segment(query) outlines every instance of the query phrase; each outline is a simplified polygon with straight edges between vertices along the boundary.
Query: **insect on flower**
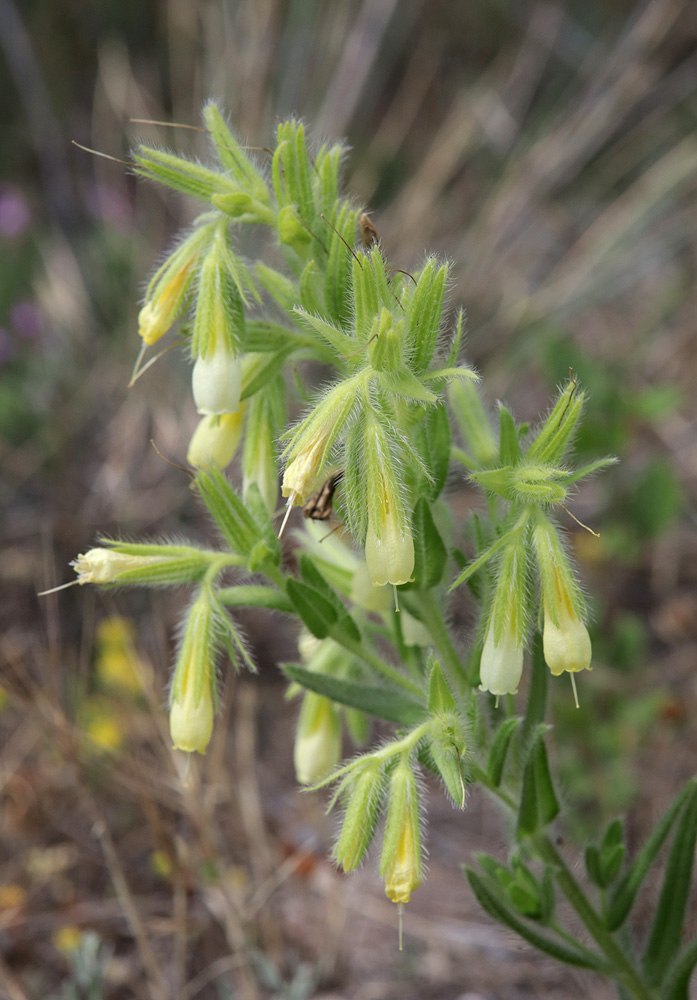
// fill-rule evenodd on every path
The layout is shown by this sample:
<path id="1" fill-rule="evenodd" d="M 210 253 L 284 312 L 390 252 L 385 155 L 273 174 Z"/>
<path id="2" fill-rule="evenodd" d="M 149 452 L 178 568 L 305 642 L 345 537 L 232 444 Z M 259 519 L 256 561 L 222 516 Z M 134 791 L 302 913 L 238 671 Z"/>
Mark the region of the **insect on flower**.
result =
<path id="1" fill-rule="evenodd" d="M 337 487 L 344 475 L 343 470 L 339 470 L 334 473 L 326 480 L 318 494 L 307 502 L 303 508 L 303 514 L 306 519 L 321 521 L 325 521 L 329 520 L 332 514 L 333 497 Z"/>

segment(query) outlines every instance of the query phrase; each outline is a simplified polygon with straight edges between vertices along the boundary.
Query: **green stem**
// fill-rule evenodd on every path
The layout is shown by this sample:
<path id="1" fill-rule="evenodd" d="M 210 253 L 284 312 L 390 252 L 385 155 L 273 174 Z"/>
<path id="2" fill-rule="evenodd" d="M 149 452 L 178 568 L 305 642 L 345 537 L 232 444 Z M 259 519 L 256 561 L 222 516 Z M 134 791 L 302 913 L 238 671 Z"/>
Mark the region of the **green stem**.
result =
<path id="1" fill-rule="evenodd" d="M 440 610 L 431 590 L 419 592 L 419 610 L 429 631 L 446 669 L 457 690 L 462 694 L 467 693 L 470 688 L 467 677 L 459 656 L 454 647 Z"/>
<path id="2" fill-rule="evenodd" d="M 565 862 L 549 838 L 541 833 L 533 841 L 541 858 L 554 868 L 555 879 L 569 902 L 591 935 L 614 968 L 615 977 L 636 1000 L 656 1000 L 656 996 L 642 979 L 627 955 L 604 925 L 601 919 L 570 871 Z"/>
<path id="3" fill-rule="evenodd" d="M 385 662 L 359 642 L 342 633 L 332 636 L 337 642 L 364 662 L 374 670 L 391 682 L 397 685 L 416 697 L 420 703 L 424 701 L 424 691 L 420 686 L 403 675 L 394 667 Z"/>

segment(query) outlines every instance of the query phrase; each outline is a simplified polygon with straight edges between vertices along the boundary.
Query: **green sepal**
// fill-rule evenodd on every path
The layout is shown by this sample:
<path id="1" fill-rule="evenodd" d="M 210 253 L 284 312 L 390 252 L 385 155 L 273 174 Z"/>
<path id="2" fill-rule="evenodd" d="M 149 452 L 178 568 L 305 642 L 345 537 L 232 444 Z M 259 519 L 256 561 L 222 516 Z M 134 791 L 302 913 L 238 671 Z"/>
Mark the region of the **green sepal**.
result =
<path id="1" fill-rule="evenodd" d="M 697 784 L 695 779 L 690 779 L 663 815 L 628 871 L 624 874 L 607 907 L 606 924 L 609 930 L 614 931 L 623 924 L 630 912 L 638 891 L 660 850 L 676 818 L 688 799 L 693 797 Z"/>
<path id="2" fill-rule="evenodd" d="M 141 176 L 158 181 L 175 190 L 210 203 L 213 193 L 230 193 L 234 189 L 230 181 L 222 175 L 201 165 L 171 153 L 141 144 L 134 154 L 135 172 Z"/>
<path id="3" fill-rule="evenodd" d="M 599 849 L 594 845 L 588 845 L 585 850 L 584 856 L 586 871 L 591 882 L 600 887 L 605 887 L 602 867 Z"/>
<path id="4" fill-rule="evenodd" d="M 294 607 L 287 596 L 282 592 L 265 586 L 251 585 L 241 585 L 218 589 L 216 593 L 221 604 L 230 607 L 256 607 L 279 611 L 290 614 L 294 612 Z"/>
<path id="5" fill-rule="evenodd" d="M 282 669 L 290 679 L 313 691 L 329 698 L 333 701 L 365 712 L 376 717 L 385 719 L 399 725 L 412 726 L 422 722 L 426 714 L 423 706 L 404 692 L 389 688 L 368 685 L 363 681 L 358 681 L 321 674 L 293 664 L 281 664 Z"/>
<path id="6" fill-rule="evenodd" d="M 505 720 L 500 724 L 496 732 L 489 751 L 487 762 L 487 772 L 492 785 L 497 788 L 501 783 L 504 768 L 512 738 L 521 722 L 520 718 L 513 717 Z"/>
<path id="7" fill-rule="evenodd" d="M 267 553 L 266 558 L 270 559 L 275 566 L 279 566 L 281 559 L 281 546 L 269 514 L 266 504 L 256 483 L 250 483 L 246 492 L 244 502 L 259 530 L 261 539 L 257 546 L 263 545 Z M 260 563 L 260 554 L 256 556 L 254 568 L 252 564 L 252 559 L 250 555 L 250 572 L 256 572 L 262 569 L 264 559 Z"/>
<path id="8" fill-rule="evenodd" d="M 566 486 L 571 485 L 586 477 L 591 475 L 600 470 L 616 464 L 620 461 L 616 456 L 607 456 L 575 469 L 566 473 L 561 481 Z"/>
<path id="9" fill-rule="evenodd" d="M 462 308 L 458 310 L 456 324 L 455 332 L 446 362 L 446 367 L 451 368 L 455 366 L 459 355 L 465 322 L 465 313 Z"/>
<path id="10" fill-rule="evenodd" d="M 433 392 L 426 388 L 420 380 L 405 368 L 401 368 L 397 370 L 389 370 L 381 371 L 378 376 L 379 382 L 386 391 L 406 400 L 427 405 L 431 405 L 437 402 L 438 398 Z"/>
<path id="11" fill-rule="evenodd" d="M 404 585 L 404 589 L 427 589 L 437 586 L 442 578 L 447 562 L 447 551 L 433 519 L 429 502 L 425 497 L 420 496 L 415 506 L 412 519 L 415 562 L 414 567 L 414 582 Z"/>
<path id="12" fill-rule="evenodd" d="M 561 393 L 549 416 L 528 448 L 527 457 L 530 461 L 553 464 L 559 462 L 572 445 L 575 432 L 582 413 L 584 401 L 584 392 L 576 392 L 577 384 L 571 380 Z"/>
<path id="13" fill-rule="evenodd" d="M 301 257 L 304 253 L 313 239 L 305 224 L 300 218 L 294 205 L 286 205 L 278 211 L 277 222 L 277 230 L 280 243 L 290 247 Z"/>
<path id="14" fill-rule="evenodd" d="M 320 297 L 323 293 L 318 281 L 319 274 L 316 262 L 312 259 L 304 267 L 300 277 L 300 299 L 302 307 L 308 313 L 321 315 L 325 312 L 323 302 Z"/>
<path id="15" fill-rule="evenodd" d="M 478 381 L 479 377 L 474 370 L 463 366 L 448 366 L 430 371 L 419 376 L 424 382 L 441 380 L 446 381 L 450 381 L 456 379 L 464 379 Z"/>
<path id="16" fill-rule="evenodd" d="M 348 357 L 356 352 L 356 341 L 322 318 L 311 314 L 302 308 L 296 307 L 292 310 L 302 325 L 312 333 L 319 336 L 331 346 L 340 358 Z"/>
<path id="17" fill-rule="evenodd" d="M 466 750 L 466 744 L 463 723 L 455 711 L 447 713 L 440 713 L 434 717 L 429 727 L 427 737 L 427 748 L 433 763 L 433 770 L 441 778 L 452 801 L 459 808 L 465 808 L 466 788 L 465 775 L 463 771 L 463 760 Z"/>
<path id="18" fill-rule="evenodd" d="M 260 532 L 254 520 L 223 474 L 216 467 L 209 470 L 200 470 L 195 477 L 195 485 L 223 537 L 232 551 L 246 557 L 249 555 L 255 543 L 260 540 Z"/>
<path id="19" fill-rule="evenodd" d="M 215 146 L 220 163 L 230 174 L 233 180 L 242 188 L 252 193 L 255 198 L 268 202 L 269 194 L 267 185 L 262 175 L 256 168 L 225 121 L 215 102 L 210 101 L 204 106 L 203 119 Z"/>
<path id="20" fill-rule="evenodd" d="M 448 267 L 444 264 L 438 267 L 436 257 L 431 257 L 427 261 L 418 278 L 417 284 L 406 305 L 407 319 L 409 326 L 409 346 L 412 353 L 411 361 L 414 372 L 418 373 L 427 369 L 432 360 L 439 332 Z"/>
<path id="21" fill-rule="evenodd" d="M 385 764 L 368 756 L 360 759 L 342 779 L 332 804 L 341 796 L 345 809 L 344 818 L 340 835 L 332 853 L 334 860 L 347 873 L 354 870 L 362 859 L 374 836 L 385 793 Z"/>
<path id="22" fill-rule="evenodd" d="M 587 949 L 573 948 L 567 942 L 562 943 L 531 924 L 516 911 L 493 876 L 481 874 L 470 867 L 466 865 L 465 872 L 471 888 L 480 905 L 495 920 L 507 926 L 537 949 L 561 962 L 576 967 L 600 971 L 603 967 L 601 960 L 597 958 Z"/>
<path id="23" fill-rule="evenodd" d="M 517 429 L 513 418 L 510 412 L 503 404 L 499 403 L 499 451 L 501 466 L 515 466 L 522 456 Z"/>
<path id="24" fill-rule="evenodd" d="M 438 661 L 436 659 L 431 666 L 428 683 L 428 711 L 434 715 L 445 715 L 457 712 L 457 705 L 448 682 Z"/>
<path id="25" fill-rule="evenodd" d="M 642 960 L 643 967 L 650 981 L 657 986 L 662 983 L 667 969 L 679 950 L 687 906 L 692 887 L 692 876 L 697 838 L 697 786 L 693 785 L 678 818 L 669 855 L 667 860 L 660 897 L 655 912 L 650 935 Z"/>
<path id="26" fill-rule="evenodd" d="M 483 489 L 498 495 L 509 501 L 515 501 L 516 497 L 512 487 L 512 477 L 513 469 L 509 466 L 488 470 L 483 470 L 471 473 L 470 479 L 475 482 Z"/>
<path id="27" fill-rule="evenodd" d="M 524 767 L 517 831 L 519 836 L 532 836 L 549 823 L 558 815 L 560 807 L 553 786 L 543 736 L 541 727 L 529 751 Z"/>
<path id="28" fill-rule="evenodd" d="M 328 242 L 328 257 L 326 262 L 324 296 L 330 316 L 338 323 L 343 324 L 349 320 L 350 310 L 349 306 L 350 296 L 351 253 L 347 247 L 353 247 L 356 221 L 356 214 L 350 207 L 349 203 L 345 201 L 341 203 L 337 214 L 332 203 L 330 221 L 341 237 L 328 224 L 324 224 Z M 324 215 L 328 214 L 325 208 Z"/>

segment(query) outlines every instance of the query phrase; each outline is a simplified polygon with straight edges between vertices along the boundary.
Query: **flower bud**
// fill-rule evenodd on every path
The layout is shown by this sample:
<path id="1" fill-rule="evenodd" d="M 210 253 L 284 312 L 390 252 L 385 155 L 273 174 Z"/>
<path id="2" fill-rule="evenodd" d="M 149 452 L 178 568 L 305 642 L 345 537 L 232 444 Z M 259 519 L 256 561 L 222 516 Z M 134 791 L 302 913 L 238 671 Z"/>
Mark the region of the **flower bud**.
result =
<path id="1" fill-rule="evenodd" d="M 411 893 L 418 888 L 422 881 L 421 842 L 416 779 L 410 764 L 405 758 L 393 772 L 390 783 L 390 796 L 380 866 L 380 875 L 385 879 L 385 893 L 391 901 L 401 904 L 409 902 Z"/>
<path id="2" fill-rule="evenodd" d="M 77 573 L 80 586 L 87 583 L 105 585 L 171 585 L 194 582 L 203 576 L 215 554 L 189 546 L 158 544 L 113 542 L 106 541 L 104 547 L 98 547 L 78 556 L 71 564 Z"/>
<path id="3" fill-rule="evenodd" d="M 322 778 L 338 764 L 341 753 L 341 728 L 339 715 L 334 705 L 328 698 L 308 690 L 304 696 L 299 718 L 294 748 L 294 762 L 296 777 L 299 784 L 310 785 Z"/>
<path id="4" fill-rule="evenodd" d="M 233 414 L 239 410 L 242 380 L 242 372 L 240 359 L 231 349 L 224 337 L 217 337 L 206 356 L 199 356 L 195 362 L 192 377 L 192 385 L 194 400 L 199 414 Z"/>
<path id="5" fill-rule="evenodd" d="M 179 313 L 189 285 L 195 257 L 191 256 L 163 283 L 162 281 L 154 287 L 154 295 L 146 301 L 139 313 L 138 320 L 139 334 L 146 345 L 152 345 L 166 333 L 175 321 Z"/>
<path id="6" fill-rule="evenodd" d="M 413 539 L 409 526 L 401 526 L 396 511 L 385 504 L 383 508 L 384 514 L 382 522 L 378 527 L 379 537 L 373 522 L 369 523 L 365 546 L 366 560 L 373 585 L 380 586 L 387 584 L 400 585 L 409 582 L 412 578 L 415 560 Z"/>
<path id="7" fill-rule="evenodd" d="M 288 498 L 291 505 L 304 502 L 312 492 L 321 473 L 332 428 L 329 423 L 322 423 L 312 436 L 286 468 L 282 482 L 282 496 Z"/>
<path id="8" fill-rule="evenodd" d="M 577 615 L 571 605 L 567 593 L 563 591 L 555 608 L 557 623 L 552 620 L 545 603 L 544 612 L 543 643 L 544 658 L 552 674 L 558 677 L 563 671 L 576 672 L 591 668 L 592 652 L 590 638 L 586 627 Z"/>
<path id="9" fill-rule="evenodd" d="M 487 691 L 496 696 L 517 693 L 523 667 L 523 648 L 517 637 L 515 627 L 511 624 L 505 625 L 500 640 L 496 641 L 493 619 L 488 630 L 480 662 L 480 690 Z"/>
<path id="10" fill-rule="evenodd" d="M 384 794 L 384 770 L 381 762 L 372 757 L 364 757 L 343 782 L 342 790 L 345 806 L 345 812 L 341 832 L 333 852 L 334 859 L 344 872 L 349 873 L 358 867 L 373 838 Z"/>
<path id="11" fill-rule="evenodd" d="M 211 738 L 213 726 L 213 704 L 210 683 L 204 685 L 197 701 L 194 684 L 190 682 L 184 685 L 182 697 L 171 704 L 170 712 L 170 733 L 174 747 L 183 751 L 204 753 Z"/>
<path id="12" fill-rule="evenodd" d="M 174 747 L 184 751 L 204 753 L 212 735 L 214 709 L 213 701 L 214 658 L 216 645 L 215 634 L 215 622 L 208 589 L 204 585 L 190 608 L 173 678 L 170 694 L 170 731 Z"/>
<path id="13" fill-rule="evenodd" d="M 222 470 L 232 461 L 242 436 L 244 408 L 242 403 L 236 412 L 217 415 L 208 415 L 201 418 L 191 439 L 187 453 L 187 462 L 197 468 L 209 468 L 214 464 Z"/>

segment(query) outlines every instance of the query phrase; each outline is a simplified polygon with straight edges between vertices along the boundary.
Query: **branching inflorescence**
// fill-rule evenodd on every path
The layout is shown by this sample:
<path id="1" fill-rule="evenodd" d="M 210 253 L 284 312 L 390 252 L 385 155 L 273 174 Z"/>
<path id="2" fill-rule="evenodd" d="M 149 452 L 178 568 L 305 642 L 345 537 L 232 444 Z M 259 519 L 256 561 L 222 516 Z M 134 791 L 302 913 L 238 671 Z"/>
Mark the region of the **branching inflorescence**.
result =
<path id="1" fill-rule="evenodd" d="M 530 635 L 540 631 L 542 654 L 553 675 L 591 668 L 584 598 L 554 517 L 579 480 L 613 461 L 607 457 L 578 469 L 569 460 L 585 394 L 571 376 L 540 426 L 530 432 L 501 404 L 495 426 L 482 404 L 476 374 L 460 362 L 463 316 L 447 305 L 448 264 L 430 255 L 413 276 L 394 267 L 360 211 L 340 193 L 341 145 L 324 145 L 310 155 L 302 122 L 291 119 L 279 125 L 269 168 L 261 168 L 237 140 L 213 102 L 203 114 L 217 164 L 212 168 L 142 144 L 134 153 L 135 172 L 198 199 L 204 210 L 161 265 L 149 285 L 139 319 L 144 351 L 187 315 L 191 321 L 182 328 L 193 363 L 192 392 L 201 419 L 187 451 L 197 488 L 225 543 L 219 552 L 188 545 L 105 542 L 75 560 L 80 583 L 192 586 L 170 695 L 171 736 L 176 748 L 204 753 L 211 736 L 216 706 L 216 661 L 225 649 L 236 664 L 249 659 L 229 608 L 252 605 L 292 614 L 301 621 L 300 663 L 283 666 L 302 702 L 295 745 L 297 780 L 313 786 L 333 784 L 344 815 L 333 858 L 348 873 L 360 864 L 384 817 L 380 870 L 389 898 L 405 904 L 422 879 L 422 769 L 437 774 L 456 807 L 464 808 L 466 784 L 479 781 L 518 815 L 518 836 L 545 868 L 538 878 L 519 855 L 511 870 L 488 859 L 470 879 L 484 907 L 520 932 L 536 921 L 535 945 L 573 963 L 600 970 L 609 950 L 596 936 L 599 952 L 570 943 L 555 923 L 551 868 L 540 839 L 558 811 L 544 747 L 544 674 L 536 654 L 526 719 L 515 718 L 511 696 L 517 692 Z M 293 506 L 307 504 L 329 479 L 324 500 L 333 503 L 344 530 L 330 535 L 311 504 L 298 540 L 297 574 L 284 570 L 278 516 L 280 472 L 286 522 Z M 465 552 L 442 491 L 449 473 L 460 469 L 485 494 L 487 514 L 469 517 Z M 480 627 L 469 654 L 447 626 L 448 591 L 467 584 L 481 604 Z M 339 766 L 343 726 L 358 746 L 365 742 L 369 715 L 393 722 L 396 736 Z M 268 228 L 277 266 L 241 258 L 236 239 L 247 224 Z M 309 405 L 304 416 L 288 428 L 290 370 Z M 321 386 L 304 388 L 301 361 L 322 361 L 328 374 Z M 242 489 L 233 486 L 222 471 L 241 447 Z M 452 444 L 451 424 L 462 440 Z"/>

